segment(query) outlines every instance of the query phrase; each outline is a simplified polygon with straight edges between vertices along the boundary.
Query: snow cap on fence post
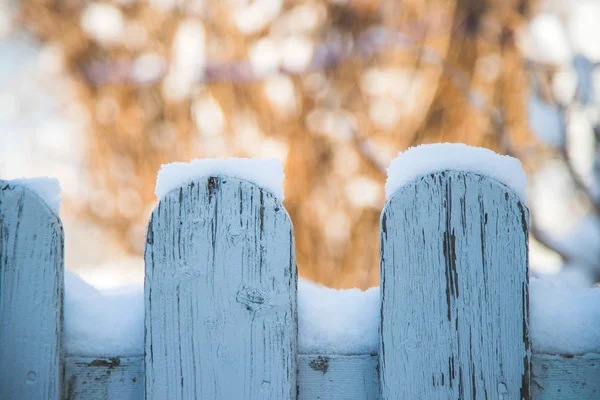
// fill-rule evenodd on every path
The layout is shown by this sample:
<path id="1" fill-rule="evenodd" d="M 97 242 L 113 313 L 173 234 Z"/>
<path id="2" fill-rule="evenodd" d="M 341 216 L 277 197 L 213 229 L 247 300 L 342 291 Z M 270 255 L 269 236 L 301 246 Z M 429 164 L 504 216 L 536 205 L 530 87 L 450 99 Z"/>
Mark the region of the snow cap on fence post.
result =
<path id="1" fill-rule="evenodd" d="M 393 161 L 388 172 L 387 193 L 388 201 L 381 216 L 381 274 L 380 379 L 382 399 L 413 398 L 529 398 L 530 358 L 528 323 L 528 215 L 524 202 L 525 176 L 517 160 L 496 154 L 488 150 L 457 144 L 437 144 L 410 149 Z"/>
<path id="2" fill-rule="evenodd" d="M 203 160 L 186 165 L 164 166 L 158 179 L 157 194 L 161 196 L 163 185 L 177 183 L 175 177 L 180 180 L 179 186 L 164 195 L 152 215 L 148 228 L 145 256 L 146 266 L 145 288 L 146 310 L 145 364 L 146 368 L 145 391 L 147 399 L 181 398 L 232 399 L 296 399 L 297 314 L 296 307 L 297 280 L 292 225 L 280 199 L 263 187 L 267 186 L 282 197 L 281 187 L 273 189 L 273 175 L 283 178 L 281 165 L 272 172 L 261 160 Z M 251 177 L 254 183 L 249 182 L 245 177 Z"/>
<path id="3" fill-rule="evenodd" d="M 61 387 L 62 382 L 63 356 L 62 352 L 64 240 L 63 229 L 58 214 L 60 187 L 57 180 L 43 178 L 39 179 L 12 181 L 0 181 L 0 393 L 1 399 L 62 399 Z"/>

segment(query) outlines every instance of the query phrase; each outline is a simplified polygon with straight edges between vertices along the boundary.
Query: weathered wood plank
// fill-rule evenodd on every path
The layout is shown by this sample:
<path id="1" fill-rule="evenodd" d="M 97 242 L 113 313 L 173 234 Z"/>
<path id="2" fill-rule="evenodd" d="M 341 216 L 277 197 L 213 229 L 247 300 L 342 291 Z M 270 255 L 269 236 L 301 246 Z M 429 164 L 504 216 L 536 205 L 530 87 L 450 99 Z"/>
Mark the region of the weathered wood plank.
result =
<path id="1" fill-rule="evenodd" d="M 144 386 L 144 377 L 143 356 L 118 358 L 70 357 L 66 357 L 65 373 L 65 387 L 64 391 L 68 400 L 143 400 Z"/>
<path id="2" fill-rule="evenodd" d="M 0 399 L 57 399 L 61 398 L 62 362 L 63 259 L 63 230 L 60 220 L 37 194 L 21 186 L 16 186 L 0 180 Z"/>
<path id="3" fill-rule="evenodd" d="M 299 354 L 298 359 L 298 400 L 322 399 L 379 400 L 378 363 L 378 355 L 325 355 Z M 143 399 L 143 356 L 114 359 L 72 356 L 66 359 L 66 391 L 68 399 L 139 400 Z M 600 354 L 590 354 L 579 356 L 558 356 L 533 353 L 532 358 L 532 382 L 531 399 L 538 400 L 574 399 L 579 400 L 600 398 Z"/>
<path id="4" fill-rule="evenodd" d="M 382 296 L 381 313 L 380 378 L 382 399 L 416 399 L 469 398 L 510 399 L 529 398 L 530 356 L 528 337 L 528 313 L 527 210 L 514 193 L 499 182 L 476 174 L 448 171 L 425 176 L 399 189 L 389 201 L 382 214 L 381 265 Z"/>
<path id="5" fill-rule="evenodd" d="M 292 228 L 288 214 L 278 200 L 255 185 L 239 179 L 211 177 L 170 192 L 159 204 L 153 213 L 147 234 L 145 291 L 146 303 L 146 338 L 145 343 L 146 399 L 296 399 L 297 279 Z"/>
<path id="6" fill-rule="evenodd" d="M 377 356 L 369 355 L 315 355 L 301 354 L 298 359 L 298 400 L 314 400 L 319 399 L 338 400 L 379 400 L 379 386 L 377 368 L 378 361 Z"/>
<path id="7" fill-rule="evenodd" d="M 536 400 L 552 400 L 567 399 L 571 400 L 600 399 L 600 354 L 589 354 L 578 356 L 562 356 L 539 354 L 533 353 L 532 398 Z"/>

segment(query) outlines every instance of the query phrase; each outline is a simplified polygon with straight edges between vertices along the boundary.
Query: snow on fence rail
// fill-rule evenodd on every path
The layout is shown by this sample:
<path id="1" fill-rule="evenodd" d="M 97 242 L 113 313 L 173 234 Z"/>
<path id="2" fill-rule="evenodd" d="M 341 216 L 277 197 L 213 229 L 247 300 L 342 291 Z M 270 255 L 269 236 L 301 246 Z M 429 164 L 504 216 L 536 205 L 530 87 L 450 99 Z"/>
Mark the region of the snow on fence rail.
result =
<path id="1" fill-rule="evenodd" d="M 381 284 L 379 354 L 332 354 L 327 349 L 313 354 L 299 354 L 297 347 L 297 277 L 291 221 L 278 198 L 256 185 L 242 179 L 220 176 L 198 178 L 170 191 L 154 210 L 148 229 L 145 257 L 145 350 L 143 355 L 63 356 L 62 346 L 63 236 L 60 220 L 38 195 L 21 185 L 0 181 L 0 399 L 168 399 L 415 399 L 419 398 L 576 399 L 598 398 L 600 394 L 600 354 L 568 355 L 531 354 L 528 329 L 527 211 L 518 195 L 496 180 L 477 173 L 446 170 L 424 175 L 401 185 L 389 199 L 381 217 Z"/>

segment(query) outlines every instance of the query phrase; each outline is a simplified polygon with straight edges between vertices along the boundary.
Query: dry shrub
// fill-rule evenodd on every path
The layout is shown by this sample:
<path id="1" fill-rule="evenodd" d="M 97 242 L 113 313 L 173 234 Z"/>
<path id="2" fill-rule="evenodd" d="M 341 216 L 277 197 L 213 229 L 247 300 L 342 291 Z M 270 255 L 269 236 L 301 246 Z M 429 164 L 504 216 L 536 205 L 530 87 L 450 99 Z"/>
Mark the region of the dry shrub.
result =
<path id="1" fill-rule="evenodd" d="M 384 201 L 382 167 L 399 151 L 418 143 L 459 142 L 499 149 L 497 131 L 483 102 L 502 111 L 504 129 L 518 145 L 530 144 L 524 95 L 527 87 L 523 61 L 515 45 L 515 33 L 527 16 L 529 1 L 405 0 L 375 0 L 284 2 L 276 19 L 255 32 L 245 35 L 235 26 L 233 2 L 204 2 L 204 6 L 194 9 L 195 1 L 178 1 L 170 10 L 158 10 L 144 1 L 111 1 L 126 23 L 121 41 L 104 44 L 85 31 L 80 21 L 90 3 L 76 0 L 29 0 L 23 4 L 22 22 L 46 43 L 60 46 L 79 97 L 91 115 L 87 144 L 91 185 L 101 191 L 104 208 L 96 206 L 93 193 L 86 207 L 76 211 L 111 233 L 127 252 L 139 254 L 143 249 L 143 234 L 149 211 L 156 202 L 153 192 L 155 175 L 162 163 L 207 157 L 276 155 L 285 160 L 285 203 L 294 224 L 299 274 L 333 287 L 370 287 L 378 284 L 379 217 Z M 204 73 L 183 89 L 162 72 L 148 82 L 136 82 L 130 79 L 136 58 L 150 53 L 175 69 L 173 43 L 179 28 L 188 20 L 205 31 Z M 250 75 L 249 51 L 258 39 L 268 37 L 280 40 L 286 36 L 306 38 L 325 55 L 310 68 L 253 79 Z M 383 33 L 401 34 L 411 41 L 377 42 Z M 309 22 L 296 15 L 306 9 L 314 11 Z M 171 97 L 178 89 L 186 93 L 178 98 Z M 355 46 L 343 53 L 349 42 Z"/>

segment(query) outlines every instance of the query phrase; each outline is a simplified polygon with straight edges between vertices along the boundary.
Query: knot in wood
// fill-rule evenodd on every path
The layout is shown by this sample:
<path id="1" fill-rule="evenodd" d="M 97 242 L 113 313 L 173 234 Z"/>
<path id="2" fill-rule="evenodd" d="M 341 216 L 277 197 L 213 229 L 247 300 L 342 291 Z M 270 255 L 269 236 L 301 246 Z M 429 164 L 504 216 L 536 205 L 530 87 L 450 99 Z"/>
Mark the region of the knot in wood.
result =
<path id="1" fill-rule="evenodd" d="M 314 359 L 309 362 L 309 366 L 314 370 L 323 372 L 324 375 L 327 372 L 329 359 L 326 357 L 318 356 L 318 357 Z"/>
<path id="2" fill-rule="evenodd" d="M 266 306 L 267 304 L 267 295 L 263 292 L 256 288 L 242 287 L 237 293 L 236 297 L 236 301 L 241 304 L 245 306 L 248 311 L 256 311 Z"/>

